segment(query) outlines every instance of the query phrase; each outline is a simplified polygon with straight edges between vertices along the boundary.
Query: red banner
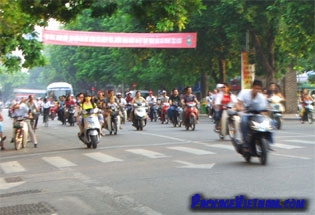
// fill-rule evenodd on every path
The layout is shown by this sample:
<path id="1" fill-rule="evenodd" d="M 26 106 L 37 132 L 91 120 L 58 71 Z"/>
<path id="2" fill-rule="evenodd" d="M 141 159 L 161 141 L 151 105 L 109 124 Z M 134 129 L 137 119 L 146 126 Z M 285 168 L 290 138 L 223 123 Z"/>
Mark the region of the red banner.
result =
<path id="1" fill-rule="evenodd" d="M 90 32 L 75 31 L 57 30 L 43 30 L 42 39 L 43 43 L 48 44 L 62 45 L 75 46 L 86 46 L 109 47 L 134 48 L 196 48 L 197 33 L 112 33 Z"/>
<path id="2" fill-rule="evenodd" d="M 255 67 L 253 64 L 249 64 L 248 59 L 248 52 L 241 52 L 241 81 L 242 89 L 249 89 L 252 87 L 252 83 L 254 79 L 255 73 Z"/>

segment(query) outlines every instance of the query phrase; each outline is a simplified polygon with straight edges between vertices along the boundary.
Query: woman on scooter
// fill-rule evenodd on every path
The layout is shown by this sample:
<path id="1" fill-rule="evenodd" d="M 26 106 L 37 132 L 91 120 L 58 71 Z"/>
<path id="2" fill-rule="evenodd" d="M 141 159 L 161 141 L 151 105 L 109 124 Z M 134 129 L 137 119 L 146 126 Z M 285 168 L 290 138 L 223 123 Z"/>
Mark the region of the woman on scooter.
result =
<path id="1" fill-rule="evenodd" d="M 132 103 L 131 101 L 132 106 L 136 103 L 146 103 L 144 104 L 148 105 L 146 100 L 141 96 L 141 92 L 140 91 L 136 91 L 135 97 L 133 98 Z M 134 109 L 132 109 L 130 116 L 130 120 L 133 121 L 134 115 Z"/>
<path id="2" fill-rule="evenodd" d="M 232 103 L 233 105 L 234 106 L 237 102 L 237 97 L 233 94 L 230 92 L 230 88 L 228 84 L 227 83 L 223 83 L 225 84 L 222 84 L 221 88 L 223 88 L 223 93 L 217 95 L 216 99 L 215 100 L 215 106 L 218 111 L 216 113 L 216 126 L 215 131 L 218 132 L 219 132 L 220 128 L 220 121 L 222 113 L 227 104 Z"/>
<path id="3" fill-rule="evenodd" d="M 305 107 L 306 105 L 305 101 L 310 101 L 314 102 L 314 101 L 311 95 L 308 94 L 308 90 L 305 88 L 303 88 L 300 93 L 299 99 L 299 103 L 301 106 L 300 112 L 300 116 L 302 119 L 305 111 Z"/>
<path id="4" fill-rule="evenodd" d="M 84 93 L 84 98 L 81 104 L 80 105 L 80 112 L 81 114 L 83 110 L 93 109 L 97 108 L 97 106 L 91 98 L 93 97 L 88 93 L 86 93 L 85 95 Z M 83 134 L 83 118 L 85 117 L 84 113 L 82 116 L 82 119 L 79 125 L 80 133 L 79 131 L 78 136 L 82 136 Z M 98 116 L 101 128 L 104 121 L 99 113 Z M 101 135 L 103 135 L 102 132 Z"/>

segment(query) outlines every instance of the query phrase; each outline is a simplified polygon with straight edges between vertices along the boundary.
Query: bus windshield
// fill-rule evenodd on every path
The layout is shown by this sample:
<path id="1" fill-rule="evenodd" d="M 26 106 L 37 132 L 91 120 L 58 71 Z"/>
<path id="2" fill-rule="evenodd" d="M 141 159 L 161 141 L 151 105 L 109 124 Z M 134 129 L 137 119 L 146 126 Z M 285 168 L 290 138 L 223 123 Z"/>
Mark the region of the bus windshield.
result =
<path id="1" fill-rule="evenodd" d="M 64 96 L 73 94 L 73 92 L 72 85 L 68 83 L 64 82 L 56 82 L 49 84 L 47 87 L 47 97 L 51 97 L 55 100 L 58 100 L 59 97 L 64 95 Z"/>

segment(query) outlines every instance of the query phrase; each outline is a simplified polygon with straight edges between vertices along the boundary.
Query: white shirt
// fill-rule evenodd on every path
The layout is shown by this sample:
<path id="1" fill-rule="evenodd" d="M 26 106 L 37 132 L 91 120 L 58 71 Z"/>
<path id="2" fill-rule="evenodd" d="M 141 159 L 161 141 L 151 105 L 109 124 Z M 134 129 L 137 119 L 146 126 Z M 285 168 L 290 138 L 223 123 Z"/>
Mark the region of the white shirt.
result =
<path id="1" fill-rule="evenodd" d="M 124 107 L 127 103 L 125 99 L 123 98 L 117 98 L 117 100 L 120 106 Z"/>
<path id="2" fill-rule="evenodd" d="M 155 101 L 157 101 L 155 96 L 147 96 L 146 100 L 150 106 L 150 104 L 153 104 L 157 102 Z"/>
<path id="3" fill-rule="evenodd" d="M 238 100 L 240 100 L 243 104 L 246 110 L 250 108 L 250 109 L 259 110 L 266 110 L 267 108 L 267 100 L 262 93 L 256 93 L 258 94 L 254 97 L 256 98 L 252 98 L 252 89 L 243 89 L 238 95 Z"/>
<path id="4" fill-rule="evenodd" d="M 19 106 L 19 108 L 14 110 L 13 114 L 12 112 L 12 117 L 16 117 L 27 116 L 28 114 L 29 109 L 27 105 L 25 103 L 21 103 Z"/>

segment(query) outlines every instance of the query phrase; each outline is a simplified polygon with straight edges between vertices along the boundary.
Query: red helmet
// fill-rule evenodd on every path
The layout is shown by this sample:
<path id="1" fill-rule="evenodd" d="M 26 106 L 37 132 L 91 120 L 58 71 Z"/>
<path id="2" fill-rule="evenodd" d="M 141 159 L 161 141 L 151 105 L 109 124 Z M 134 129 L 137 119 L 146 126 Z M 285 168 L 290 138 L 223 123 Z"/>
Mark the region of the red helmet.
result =
<path id="1" fill-rule="evenodd" d="M 147 93 L 152 94 L 152 91 L 151 90 Z"/>

